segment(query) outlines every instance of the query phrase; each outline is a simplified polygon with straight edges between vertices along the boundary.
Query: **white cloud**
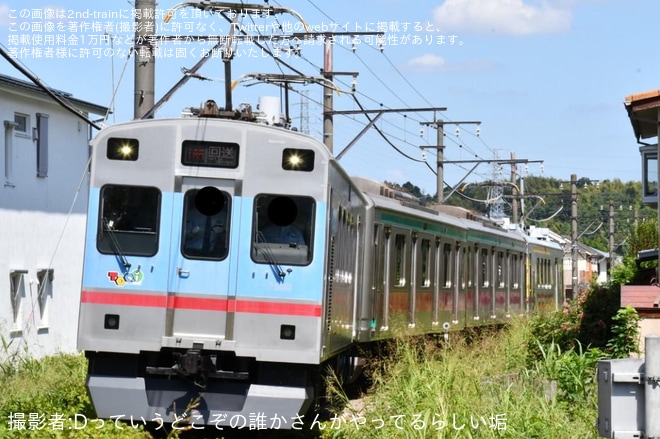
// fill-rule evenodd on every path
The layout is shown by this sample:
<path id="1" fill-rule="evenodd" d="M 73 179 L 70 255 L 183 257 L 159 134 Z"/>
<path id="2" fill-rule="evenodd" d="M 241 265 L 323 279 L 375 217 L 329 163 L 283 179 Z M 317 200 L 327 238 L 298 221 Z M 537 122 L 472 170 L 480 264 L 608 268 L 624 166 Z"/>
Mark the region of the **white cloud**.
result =
<path id="1" fill-rule="evenodd" d="M 522 0 L 447 0 L 434 10 L 434 20 L 441 30 L 495 34 L 522 35 L 563 32 L 571 28 L 572 15 L 567 3 L 561 3 L 565 6 L 551 6 L 547 1 L 537 6 L 526 3 Z"/>
<path id="2" fill-rule="evenodd" d="M 466 73 L 490 70 L 495 67 L 493 63 L 489 61 L 476 59 L 458 63 L 448 63 L 440 56 L 432 54 L 426 54 L 408 60 L 408 67 L 413 71 L 417 73 Z"/>
<path id="3" fill-rule="evenodd" d="M 446 66 L 446 62 L 441 56 L 430 54 L 427 54 L 410 59 L 408 63 L 409 66 L 417 70 L 426 71 L 443 71 Z"/>

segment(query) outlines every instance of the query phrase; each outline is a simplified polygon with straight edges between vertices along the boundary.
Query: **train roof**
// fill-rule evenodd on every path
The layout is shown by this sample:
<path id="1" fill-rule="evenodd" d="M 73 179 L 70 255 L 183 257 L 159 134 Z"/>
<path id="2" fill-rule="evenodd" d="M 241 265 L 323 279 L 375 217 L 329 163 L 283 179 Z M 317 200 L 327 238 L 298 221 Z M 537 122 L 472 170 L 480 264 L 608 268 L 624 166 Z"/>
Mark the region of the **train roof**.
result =
<path id="1" fill-rule="evenodd" d="M 259 132 L 264 132 L 271 131 L 284 136 L 291 136 L 306 140 L 311 144 L 315 144 L 317 151 L 323 154 L 329 160 L 334 160 L 334 158 L 325 145 L 316 138 L 298 131 L 291 130 L 281 126 L 251 121 L 240 116 L 240 112 L 236 112 L 236 119 L 231 119 L 223 117 L 203 116 L 161 118 L 155 119 L 140 119 L 123 122 L 111 125 L 104 128 L 98 132 L 94 141 L 98 138 L 107 137 L 108 134 L 112 135 L 114 130 L 124 130 L 132 128 L 140 128 L 164 126 L 169 127 L 176 125 L 183 127 L 195 126 L 197 129 L 200 125 L 217 126 L 227 125 L 248 131 Z"/>
<path id="2" fill-rule="evenodd" d="M 541 236 L 531 236 L 519 227 L 505 228 L 489 219 L 469 210 L 455 206 L 440 205 L 431 207 L 420 206 L 418 199 L 410 194 L 395 188 L 389 187 L 374 180 L 361 177 L 351 177 L 355 183 L 372 201 L 375 207 L 403 213 L 431 221 L 440 222 L 463 230 L 467 233 L 476 233 L 482 235 L 496 236 L 501 239 L 516 241 L 520 243 L 531 244 L 554 248 L 559 250 L 563 247 L 557 243 Z"/>
<path id="3" fill-rule="evenodd" d="M 422 206 L 417 198 L 408 193 L 385 185 L 374 180 L 355 176 L 351 177 L 355 183 L 372 201 L 377 208 L 386 209 L 405 213 L 432 221 L 441 222 L 465 230 L 480 231 L 508 237 L 516 237 L 510 231 L 496 225 L 487 218 L 480 216 L 474 212 L 459 207 L 442 205 L 430 207 Z"/>

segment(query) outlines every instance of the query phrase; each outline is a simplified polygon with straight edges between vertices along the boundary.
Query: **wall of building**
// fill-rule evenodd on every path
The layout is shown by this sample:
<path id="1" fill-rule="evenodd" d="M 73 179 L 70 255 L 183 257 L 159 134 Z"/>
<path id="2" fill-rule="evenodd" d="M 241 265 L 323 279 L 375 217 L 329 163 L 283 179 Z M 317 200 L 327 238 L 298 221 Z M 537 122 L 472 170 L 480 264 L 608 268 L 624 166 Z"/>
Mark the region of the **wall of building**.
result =
<path id="1" fill-rule="evenodd" d="M 35 96 L 23 91 L 0 90 L 0 127 L 3 131 L 0 141 L 0 334 L 8 348 L 0 352 L 0 358 L 27 349 L 28 354 L 38 357 L 62 351 L 75 352 L 87 199 L 88 125 L 45 97 Z M 37 113 L 48 115 L 48 168 L 46 176 L 37 176 L 37 142 L 33 137 L 33 129 L 37 122 Z M 28 122 L 25 133 L 20 133 L 13 129 L 9 154 L 6 121 L 13 122 L 15 113 L 27 116 Z"/>
<path id="2" fill-rule="evenodd" d="M 645 341 L 645 337 L 650 336 L 660 336 L 660 318 L 642 318 L 639 323 L 640 338 L 639 343 L 640 352 L 642 357 L 644 356 Z"/>

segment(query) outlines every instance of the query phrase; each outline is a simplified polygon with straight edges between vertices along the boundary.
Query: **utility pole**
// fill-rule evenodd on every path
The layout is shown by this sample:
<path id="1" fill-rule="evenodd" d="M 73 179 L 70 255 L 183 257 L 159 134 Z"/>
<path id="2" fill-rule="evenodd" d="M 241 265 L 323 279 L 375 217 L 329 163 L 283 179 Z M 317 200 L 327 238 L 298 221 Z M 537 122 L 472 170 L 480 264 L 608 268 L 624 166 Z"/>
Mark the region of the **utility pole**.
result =
<path id="1" fill-rule="evenodd" d="M 511 152 L 510 157 L 512 161 L 511 168 L 511 182 L 514 186 L 514 195 L 512 199 L 512 220 L 513 224 L 518 224 L 518 197 L 520 194 L 517 188 L 517 169 L 515 161 L 515 152 Z"/>
<path id="2" fill-rule="evenodd" d="M 450 121 L 446 122 L 441 120 L 436 120 L 432 122 L 422 122 L 421 125 L 431 126 L 435 127 L 437 134 L 437 165 L 436 169 L 437 173 L 437 202 L 440 206 L 444 201 L 444 125 L 451 124 L 457 125 L 466 124 L 475 124 L 480 125 L 481 121 Z"/>
<path id="3" fill-rule="evenodd" d="M 614 251 L 614 233 L 615 229 L 614 220 L 614 202 L 610 200 L 609 205 L 609 243 L 608 247 L 609 251 L 608 266 L 608 272 L 610 272 L 613 266 L 614 259 L 613 255 Z"/>
<path id="4" fill-rule="evenodd" d="M 578 282 L 578 263 L 577 259 L 578 254 L 577 243 L 578 236 L 577 223 L 577 178 L 576 174 L 571 174 L 571 249 L 572 261 L 571 265 L 572 277 L 572 298 L 575 298 Z"/>
<path id="5" fill-rule="evenodd" d="M 355 78 L 359 74 L 356 72 L 339 72 L 333 71 L 333 47 L 335 43 L 334 38 L 337 36 L 352 36 L 353 38 L 363 35 L 372 35 L 383 36 L 384 32 L 325 32 L 317 33 L 307 32 L 305 33 L 293 33 L 294 38 L 308 38 L 311 36 L 321 36 L 324 40 L 324 64 L 322 72 L 323 76 L 327 81 L 324 85 L 323 100 L 323 137 L 324 143 L 330 152 L 333 153 L 334 139 L 334 127 L 333 120 L 334 110 L 333 95 L 334 89 L 327 84 L 333 83 L 334 76 L 339 75 L 350 75 Z"/>
<path id="6" fill-rule="evenodd" d="M 326 85 L 323 86 L 323 103 L 324 107 L 323 116 L 323 140 L 330 153 L 333 153 L 333 138 L 334 134 L 333 129 L 333 94 L 334 90 Z M 332 82 L 333 80 L 333 55 L 332 42 L 330 37 L 326 35 L 324 37 L 324 60 L 323 75 L 326 80 Z"/>
<path id="7" fill-rule="evenodd" d="M 437 161 L 436 165 L 437 175 L 437 181 L 436 185 L 437 191 L 436 200 L 439 205 L 443 203 L 444 193 L 444 125 L 443 121 L 436 121 L 437 141 Z"/>
<path id="8" fill-rule="evenodd" d="M 135 22 L 136 26 L 134 46 L 135 58 L 134 99 L 134 119 L 139 119 L 154 105 L 155 85 L 155 55 L 154 51 L 155 43 L 155 12 L 156 0 L 136 0 L 135 5 L 136 15 Z"/>

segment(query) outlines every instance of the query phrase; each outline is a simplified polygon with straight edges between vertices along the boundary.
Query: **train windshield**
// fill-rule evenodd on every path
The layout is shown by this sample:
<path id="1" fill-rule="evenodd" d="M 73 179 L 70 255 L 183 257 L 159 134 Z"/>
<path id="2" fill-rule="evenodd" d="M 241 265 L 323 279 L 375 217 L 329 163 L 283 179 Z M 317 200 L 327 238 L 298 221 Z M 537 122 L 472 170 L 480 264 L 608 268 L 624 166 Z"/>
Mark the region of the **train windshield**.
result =
<path id="1" fill-rule="evenodd" d="M 161 195 L 159 189 L 152 187 L 113 185 L 106 185 L 101 189 L 99 223 L 97 238 L 97 247 L 100 252 L 105 254 L 147 256 L 152 256 L 158 252 L 158 230 L 160 201 Z"/>
<path id="2" fill-rule="evenodd" d="M 230 203 L 231 197 L 227 193 L 211 186 L 200 189 L 194 189 L 186 192 L 184 199 L 184 206 L 182 250 L 183 255 L 190 259 L 225 259 L 228 253 L 229 220 Z"/>
<path id="3" fill-rule="evenodd" d="M 254 213 L 252 257 L 253 261 L 273 264 L 306 265 L 312 260 L 312 244 L 315 204 L 312 197 L 269 194 L 255 197 Z"/>

